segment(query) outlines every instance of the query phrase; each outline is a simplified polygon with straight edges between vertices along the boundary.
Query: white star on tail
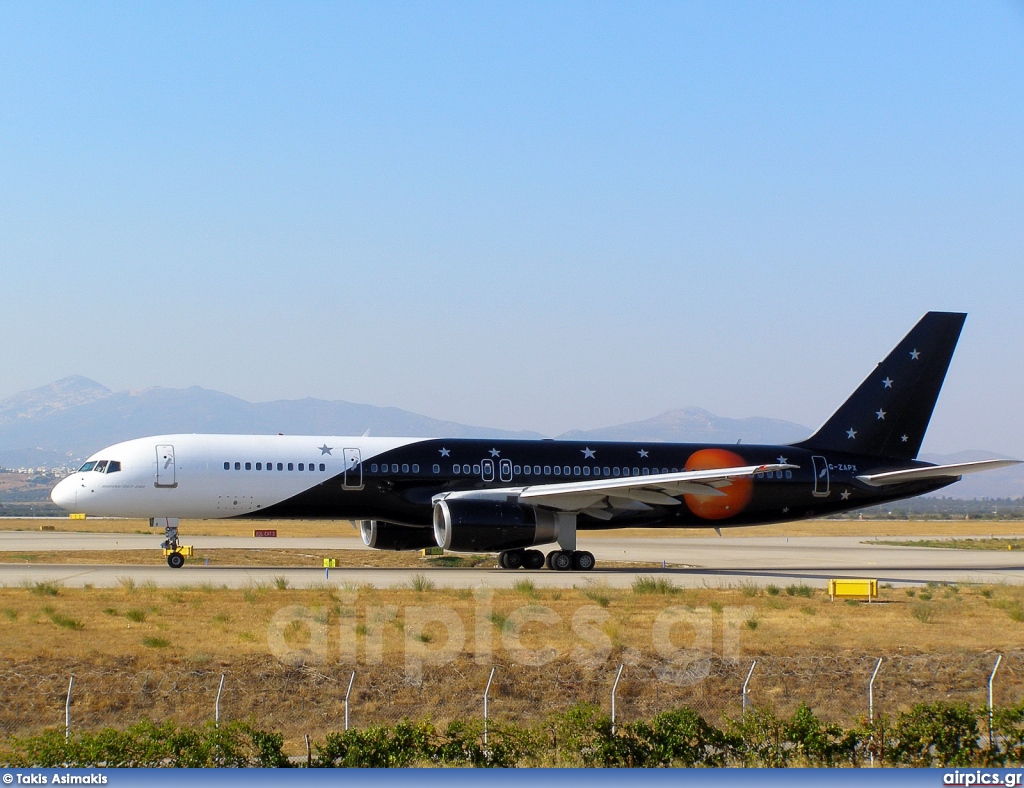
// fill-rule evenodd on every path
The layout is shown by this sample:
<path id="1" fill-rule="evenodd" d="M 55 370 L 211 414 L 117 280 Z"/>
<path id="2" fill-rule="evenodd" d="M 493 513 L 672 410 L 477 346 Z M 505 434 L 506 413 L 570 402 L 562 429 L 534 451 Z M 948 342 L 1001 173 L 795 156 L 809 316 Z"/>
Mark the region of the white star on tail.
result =
<path id="1" fill-rule="evenodd" d="M 884 410 L 880 409 L 881 410 L 877 411 L 875 415 L 876 415 L 878 420 L 884 420 L 886 415 L 886 413 Z"/>
<path id="2" fill-rule="evenodd" d="M 905 434 L 901 436 L 901 442 L 908 442 L 909 439 L 907 435 Z"/>
<path id="3" fill-rule="evenodd" d="M 892 386 L 893 380 L 887 377 L 887 378 L 882 381 L 885 388 L 892 388 Z"/>
<path id="4" fill-rule="evenodd" d="M 855 430 L 851 427 L 846 433 L 849 439 L 855 439 L 857 430 Z"/>
<path id="5" fill-rule="evenodd" d="M 910 352 L 910 356 L 912 360 L 919 360 L 920 354 L 920 352 L 915 348 Z"/>

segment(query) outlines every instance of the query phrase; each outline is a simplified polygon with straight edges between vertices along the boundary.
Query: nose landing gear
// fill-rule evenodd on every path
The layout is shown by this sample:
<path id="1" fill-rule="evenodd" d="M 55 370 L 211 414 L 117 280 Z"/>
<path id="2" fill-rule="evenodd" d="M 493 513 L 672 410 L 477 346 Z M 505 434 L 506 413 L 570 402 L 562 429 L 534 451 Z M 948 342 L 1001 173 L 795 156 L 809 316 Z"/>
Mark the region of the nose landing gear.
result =
<path id="1" fill-rule="evenodd" d="M 181 568 L 185 562 L 185 557 L 180 550 L 178 538 L 178 518 L 164 517 L 150 518 L 151 527 L 164 526 L 165 538 L 161 545 L 167 560 L 168 566 L 174 569 Z"/>

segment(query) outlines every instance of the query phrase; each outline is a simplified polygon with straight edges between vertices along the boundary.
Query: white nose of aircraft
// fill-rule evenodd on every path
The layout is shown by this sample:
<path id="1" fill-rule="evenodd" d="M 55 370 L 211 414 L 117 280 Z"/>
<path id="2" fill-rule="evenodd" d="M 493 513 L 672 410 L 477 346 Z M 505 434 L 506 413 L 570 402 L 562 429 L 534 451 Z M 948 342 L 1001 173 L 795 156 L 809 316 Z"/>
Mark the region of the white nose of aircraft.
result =
<path id="1" fill-rule="evenodd" d="M 67 477 L 58 483 L 51 492 L 51 500 L 60 507 L 72 512 L 75 510 L 77 499 L 77 487 L 75 477 Z"/>

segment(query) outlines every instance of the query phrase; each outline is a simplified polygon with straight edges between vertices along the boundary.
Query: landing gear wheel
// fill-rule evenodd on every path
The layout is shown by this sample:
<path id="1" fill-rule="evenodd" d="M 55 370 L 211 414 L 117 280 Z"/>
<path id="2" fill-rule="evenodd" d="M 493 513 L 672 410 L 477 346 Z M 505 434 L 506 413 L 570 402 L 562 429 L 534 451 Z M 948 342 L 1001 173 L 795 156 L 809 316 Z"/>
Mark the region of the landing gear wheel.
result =
<path id="1" fill-rule="evenodd" d="M 502 568 L 509 569 L 518 569 L 522 567 L 524 562 L 524 552 L 520 550 L 508 550 L 499 554 L 499 564 Z"/>
<path id="2" fill-rule="evenodd" d="M 184 556 L 181 553 L 173 552 L 168 555 L 167 560 L 169 567 L 176 569 L 181 568 L 185 562 Z"/>
<path id="3" fill-rule="evenodd" d="M 549 570 L 553 569 L 552 563 L 552 559 L 556 551 L 552 551 L 546 555 L 544 563 L 544 567 Z"/>
<path id="4" fill-rule="evenodd" d="M 552 570 L 561 571 L 567 571 L 571 569 L 573 564 L 572 553 L 568 551 L 556 551 L 549 555 Z"/>
<path id="5" fill-rule="evenodd" d="M 593 569 L 595 565 L 595 561 L 594 557 L 590 552 L 584 551 L 577 551 L 572 554 L 572 566 L 575 571 L 589 571 Z"/>
<path id="6" fill-rule="evenodd" d="M 532 570 L 537 570 L 542 568 L 545 564 L 545 557 L 542 552 L 535 550 L 527 550 L 524 554 L 524 560 L 523 564 L 525 569 Z"/>

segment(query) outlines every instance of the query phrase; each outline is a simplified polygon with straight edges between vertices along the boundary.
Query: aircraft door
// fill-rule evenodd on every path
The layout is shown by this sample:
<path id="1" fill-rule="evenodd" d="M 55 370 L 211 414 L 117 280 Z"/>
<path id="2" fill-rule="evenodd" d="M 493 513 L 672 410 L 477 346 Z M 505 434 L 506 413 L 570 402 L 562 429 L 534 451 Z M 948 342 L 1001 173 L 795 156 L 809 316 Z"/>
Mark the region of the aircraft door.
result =
<path id="1" fill-rule="evenodd" d="M 829 473 L 827 459 L 821 456 L 812 456 L 812 464 L 815 478 L 813 492 L 814 497 L 826 497 L 830 494 L 829 483 Z"/>
<path id="2" fill-rule="evenodd" d="M 344 448 L 343 452 L 344 468 L 343 489 L 350 490 L 359 490 L 363 488 L 361 457 L 360 449 L 350 448 Z"/>
<path id="3" fill-rule="evenodd" d="M 173 445 L 156 445 L 157 470 L 155 486 L 159 488 L 174 488 L 177 486 L 176 477 L 176 469 L 174 449 Z"/>
<path id="4" fill-rule="evenodd" d="M 500 480 L 503 482 L 512 482 L 512 462 L 508 459 L 501 459 L 499 465 Z"/>
<path id="5" fill-rule="evenodd" d="M 481 465 L 482 480 L 485 482 L 493 482 L 495 477 L 494 460 L 489 458 L 482 460 Z"/>

